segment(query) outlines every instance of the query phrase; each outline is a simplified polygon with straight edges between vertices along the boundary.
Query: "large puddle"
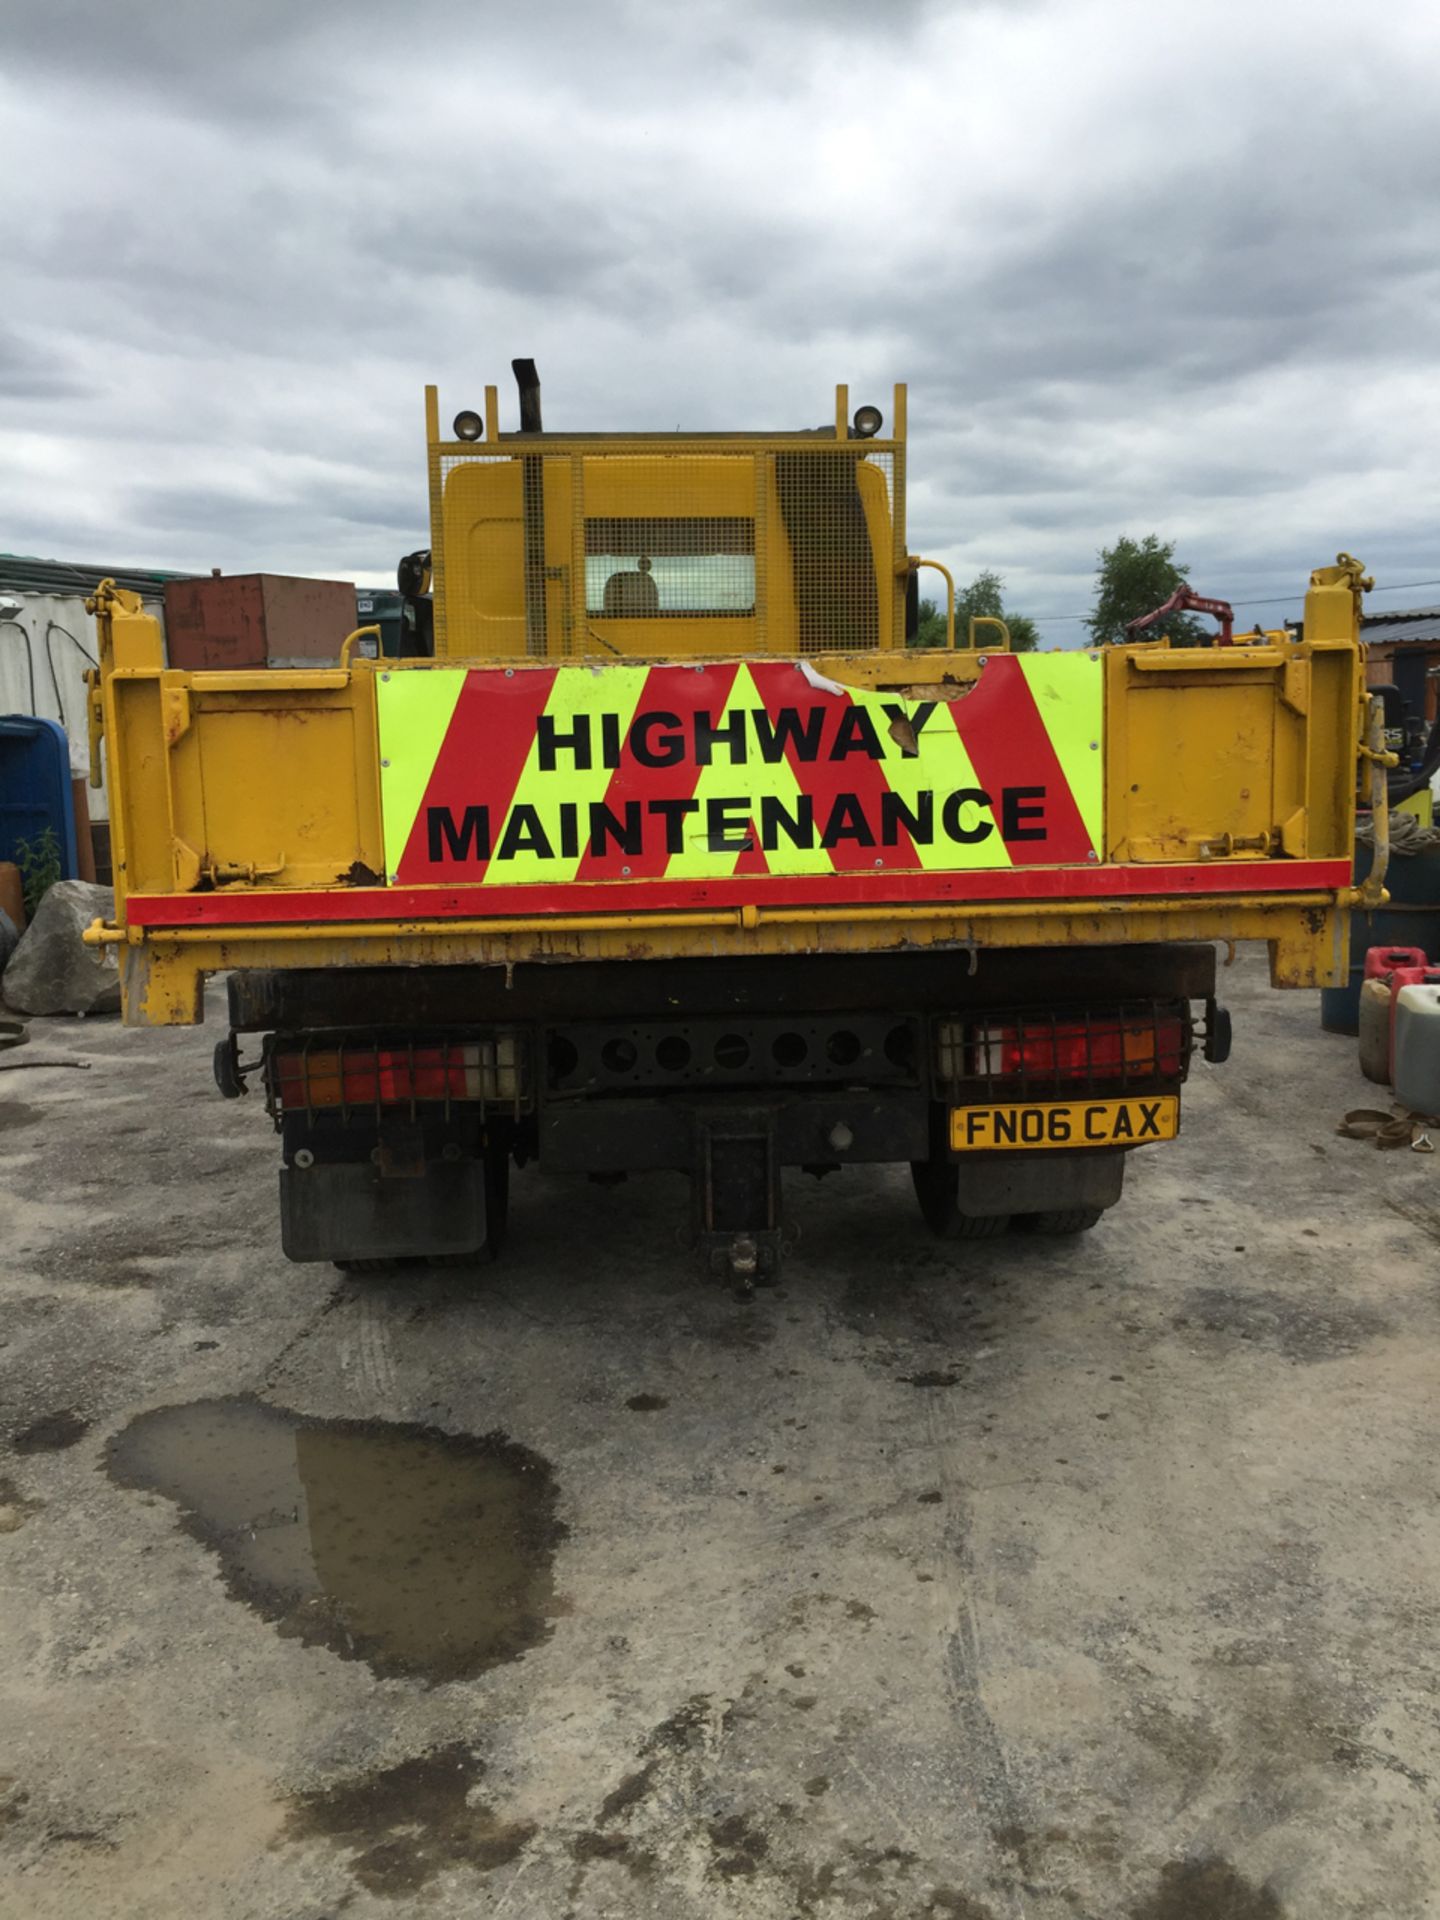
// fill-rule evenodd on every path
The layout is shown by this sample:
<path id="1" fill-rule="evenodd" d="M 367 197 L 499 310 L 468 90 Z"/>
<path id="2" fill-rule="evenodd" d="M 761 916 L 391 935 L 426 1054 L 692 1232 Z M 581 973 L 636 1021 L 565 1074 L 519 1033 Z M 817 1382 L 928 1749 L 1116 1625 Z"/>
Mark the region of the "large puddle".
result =
<path id="1" fill-rule="evenodd" d="M 554 1606 L 552 1555 L 565 1530 L 555 1519 L 556 1488 L 548 1462 L 502 1435 L 458 1436 L 418 1425 L 314 1418 L 248 1398 L 206 1399 L 137 1416 L 106 1448 L 107 1469 L 119 1484 L 160 1494 L 177 1504 L 184 1529 L 217 1554 L 229 1591 L 286 1634 L 368 1664 L 379 1676 L 415 1676 L 434 1682 L 471 1678 L 546 1639 Z"/>

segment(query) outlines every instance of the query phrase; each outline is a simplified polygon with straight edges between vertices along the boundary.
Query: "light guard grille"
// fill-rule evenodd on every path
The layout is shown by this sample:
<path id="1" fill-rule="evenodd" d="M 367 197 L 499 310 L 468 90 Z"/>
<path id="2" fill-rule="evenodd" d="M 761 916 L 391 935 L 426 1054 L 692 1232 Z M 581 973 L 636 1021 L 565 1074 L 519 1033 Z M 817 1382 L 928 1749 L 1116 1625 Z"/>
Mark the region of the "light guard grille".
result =
<path id="1" fill-rule="evenodd" d="M 1093 1008 L 1002 1010 L 977 1016 L 936 1019 L 932 1027 L 937 1097 L 959 1104 L 988 1100 L 1118 1093 L 1184 1081 L 1193 1052 L 1193 1027 L 1187 1001 L 1147 1001 Z"/>

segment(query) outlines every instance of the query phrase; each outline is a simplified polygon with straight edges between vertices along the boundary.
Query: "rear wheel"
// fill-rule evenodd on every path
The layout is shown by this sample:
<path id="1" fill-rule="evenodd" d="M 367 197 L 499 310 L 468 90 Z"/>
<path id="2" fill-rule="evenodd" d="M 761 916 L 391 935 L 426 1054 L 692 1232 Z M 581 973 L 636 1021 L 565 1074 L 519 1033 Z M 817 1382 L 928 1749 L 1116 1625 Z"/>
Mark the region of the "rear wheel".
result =
<path id="1" fill-rule="evenodd" d="M 923 1218 L 932 1233 L 942 1239 L 971 1241 L 988 1240 L 1004 1233 L 1010 1222 L 1009 1214 L 982 1215 L 964 1212 L 958 1205 L 959 1174 L 956 1164 L 946 1158 L 911 1162 L 912 1181 Z"/>
<path id="2" fill-rule="evenodd" d="M 1015 1215 L 1015 1225 L 1021 1230 L 1042 1235 L 1059 1236 L 1072 1235 L 1091 1230 L 1098 1224 L 1105 1210 L 1097 1207 L 1076 1207 L 1066 1209 Z"/>

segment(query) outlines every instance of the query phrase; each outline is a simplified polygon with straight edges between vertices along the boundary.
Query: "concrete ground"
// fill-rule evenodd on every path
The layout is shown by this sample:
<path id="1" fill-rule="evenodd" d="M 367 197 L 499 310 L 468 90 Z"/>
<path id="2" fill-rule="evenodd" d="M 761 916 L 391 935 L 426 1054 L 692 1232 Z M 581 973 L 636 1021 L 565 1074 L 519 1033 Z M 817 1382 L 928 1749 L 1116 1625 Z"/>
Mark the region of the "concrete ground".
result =
<path id="1" fill-rule="evenodd" d="M 36 1022 L 30 1058 L 83 1057 L 90 1070 L 0 1071 L 0 1391 L 0 1913 L 24 1917 L 618 1916 L 990 1920 L 1323 1920 L 1440 1914 L 1440 1391 L 1440 1159 L 1335 1138 L 1336 1120 L 1372 1098 L 1349 1042 L 1320 1033 L 1315 995 L 1271 993 L 1254 954 L 1223 978 L 1237 1021 L 1232 1063 L 1196 1069 L 1180 1143 L 1135 1154 L 1123 1205 L 1082 1242 L 943 1246 L 925 1237 L 902 1169 L 792 1183 L 802 1240 L 780 1287 L 745 1307 L 697 1276 L 675 1239 L 684 1189 L 662 1178 L 609 1189 L 526 1171 L 513 1186 L 511 1250 L 497 1268 L 371 1282 L 285 1264 L 276 1243 L 273 1140 L 257 1099 L 227 1105 L 213 1093 L 208 1053 L 220 1029 L 127 1033 L 115 1022 Z"/>

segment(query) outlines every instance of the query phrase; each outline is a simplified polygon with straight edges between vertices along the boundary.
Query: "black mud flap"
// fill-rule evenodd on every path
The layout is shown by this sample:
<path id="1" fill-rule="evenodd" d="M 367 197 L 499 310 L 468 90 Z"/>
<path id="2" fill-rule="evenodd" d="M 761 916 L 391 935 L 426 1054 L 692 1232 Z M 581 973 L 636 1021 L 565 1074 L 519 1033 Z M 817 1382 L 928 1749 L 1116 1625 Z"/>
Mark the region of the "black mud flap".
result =
<path id="1" fill-rule="evenodd" d="M 1106 1210 L 1120 1201 L 1127 1158 L 1123 1150 L 1092 1149 L 1074 1152 L 1051 1150 L 1028 1153 L 1015 1151 L 961 1155 L 949 1161 L 954 1173 L 954 1203 L 962 1212 L 976 1217 L 1095 1207 Z"/>
<path id="2" fill-rule="evenodd" d="M 419 1177 L 383 1177 L 370 1162 L 323 1163 L 280 1170 L 281 1241 L 285 1255 L 295 1262 L 334 1262 L 473 1254 L 487 1242 L 487 1218 L 484 1169 L 480 1159 L 469 1157 L 453 1162 L 431 1161 Z"/>

